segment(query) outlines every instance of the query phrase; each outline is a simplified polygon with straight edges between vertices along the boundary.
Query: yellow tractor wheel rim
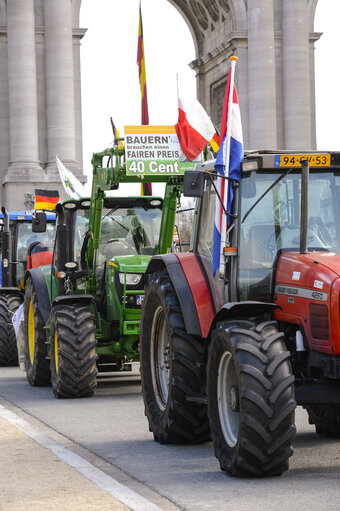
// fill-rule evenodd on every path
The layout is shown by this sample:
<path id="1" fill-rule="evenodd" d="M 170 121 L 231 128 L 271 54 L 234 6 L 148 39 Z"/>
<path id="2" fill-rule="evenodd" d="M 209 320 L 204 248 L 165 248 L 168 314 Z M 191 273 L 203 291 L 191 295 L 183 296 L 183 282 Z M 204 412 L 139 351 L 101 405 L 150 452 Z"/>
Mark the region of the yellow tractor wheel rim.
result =
<path id="1" fill-rule="evenodd" d="M 56 374 L 58 374 L 58 364 L 59 366 L 58 357 L 58 347 L 57 336 L 57 332 L 55 332 L 54 345 L 54 350 L 55 366 Z"/>
<path id="2" fill-rule="evenodd" d="M 33 364 L 34 360 L 35 348 L 35 332 L 34 317 L 33 304 L 31 300 L 29 305 L 28 320 L 28 340 L 29 356 L 31 364 Z"/>

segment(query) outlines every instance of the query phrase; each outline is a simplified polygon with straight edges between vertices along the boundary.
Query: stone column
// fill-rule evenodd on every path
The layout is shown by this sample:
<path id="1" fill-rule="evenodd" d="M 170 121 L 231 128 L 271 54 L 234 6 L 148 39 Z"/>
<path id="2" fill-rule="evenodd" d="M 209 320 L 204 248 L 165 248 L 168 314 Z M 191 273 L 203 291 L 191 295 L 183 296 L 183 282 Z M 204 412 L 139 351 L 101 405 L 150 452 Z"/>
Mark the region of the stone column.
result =
<path id="1" fill-rule="evenodd" d="M 18 174 L 26 177 L 35 172 L 42 172 L 38 159 L 38 124 L 37 101 L 36 60 L 35 31 L 34 0 L 10 0 L 7 4 L 8 56 L 8 72 L 9 108 L 10 154 L 9 171 L 7 175 L 7 181 L 11 181 L 11 173 L 15 181 L 14 175 Z"/>
<path id="2" fill-rule="evenodd" d="M 249 98 L 249 149 L 277 149 L 276 93 L 275 68 L 274 23 L 273 0 L 248 0 L 248 76 Z"/>
<path id="3" fill-rule="evenodd" d="M 45 41 L 46 63 L 46 81 L 47 115 L 48 157 L 47 171 L 56 170 L 55 157 L 58 156 L 66 166 L 73 170 L 77 168 L 76 159 L 75 124 L 74 77 L 72 29 L 72 17 L 71 0 L 45 0 Z"/>
<path id="4" fill-rule="evenodd" d="M 307 150 L 312 148 L 311 125 L 310 84 L 310 61 L 309 38 L 309 21 L 307 5 L 307 0 L 285 0 L 282 4 L 283 54 L 283 85 L 284 107 L 284 129 L 285 149 L 290 150 Z"/>

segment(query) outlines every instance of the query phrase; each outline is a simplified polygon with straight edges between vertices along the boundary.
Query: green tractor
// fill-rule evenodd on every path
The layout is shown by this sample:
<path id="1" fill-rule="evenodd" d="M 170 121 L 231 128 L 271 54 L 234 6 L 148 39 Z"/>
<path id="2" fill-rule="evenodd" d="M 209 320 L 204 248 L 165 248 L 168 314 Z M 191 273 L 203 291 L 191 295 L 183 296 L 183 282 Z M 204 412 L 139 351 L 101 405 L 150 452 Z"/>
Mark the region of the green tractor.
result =
<path id="1" fill-rule="evenodd" d="M 144 295 L 145 271 L 152 255 L 167 253 L 172 246 L 177 202 L 182 188 L 182 175 L 147 175 L 145 181 L 166 183 L 164 198 L 151 196 L 127 197 L 109 196 L 108 191 L 117 189 L 120 183 L 142 183 L 137 175 L 128 175 L 124 161 L 124 150 L 115 147 L 93 155 L 93 181 L 91 198 L 70 199 L 58 204 L 56 210 L 57 215 L 56 236 L 52 264 L 29 270 L 25 278 L 25 297 L 24 302 L 26 367 L 27 379 L 31 385 L 51 385 L 57 398 L 73 398 L 93 395 L 97 382 L 97 371 L 115 371 L 130 370 L 132 361 L 139 359 L 139 326 Z"/>

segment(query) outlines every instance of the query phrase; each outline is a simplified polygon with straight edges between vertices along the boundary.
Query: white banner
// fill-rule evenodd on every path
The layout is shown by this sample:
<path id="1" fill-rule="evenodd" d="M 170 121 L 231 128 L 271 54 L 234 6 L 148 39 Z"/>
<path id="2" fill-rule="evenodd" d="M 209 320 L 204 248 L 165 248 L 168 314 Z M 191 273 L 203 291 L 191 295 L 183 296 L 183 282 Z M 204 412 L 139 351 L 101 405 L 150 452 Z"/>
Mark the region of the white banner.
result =
<path id="1" fill-rule="evenodd" d="M 63 186 L 68 196 L 72 198 L 77 199 L 86 195 L 84 190 L 84 186 L 80 182 L 69 169 L 66 168 L 56 155 L 56 160 L 57 166 Z"/>

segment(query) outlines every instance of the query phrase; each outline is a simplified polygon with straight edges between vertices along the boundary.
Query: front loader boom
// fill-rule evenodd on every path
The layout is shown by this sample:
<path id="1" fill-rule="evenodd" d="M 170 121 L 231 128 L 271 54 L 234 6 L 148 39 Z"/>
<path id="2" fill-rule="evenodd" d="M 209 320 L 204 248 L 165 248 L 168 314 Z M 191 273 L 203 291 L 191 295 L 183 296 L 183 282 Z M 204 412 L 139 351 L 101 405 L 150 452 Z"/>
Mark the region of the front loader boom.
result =
<path id="1" fill-rule="evenodd" d="M 181 193 L 183 176 L 166 176 L 157 174 L 145 176 L 133 175 L 127 175 L 124 161 L 125 157 L 125 151 L 116 147 L 112 147 L 98 153 L 94 153 L 92 158 L 93 174 L 89 220 L 89 239 L 86 260 L 89 271 L 89 283 L 88 292 L 93 293 L 96 288 L 96 252 L 99 248 L 102 222 L 105 192 L 118 189 L 120 183 L 142 183 L 142 177 L 144 182 L 159 183 L 166 183 L 163 205 L 163 213 L 161 223 L 159 238 L 159 242 L 156 248 L 158 254 L 167 252 L 172 245 L 173 237 L 173 228 L 175 220 L 177 200 Z M 107 166 L 104 166 L 104 159 L 107 158 Z M 118 142 L 124 139 L 117 139 Z"/>

